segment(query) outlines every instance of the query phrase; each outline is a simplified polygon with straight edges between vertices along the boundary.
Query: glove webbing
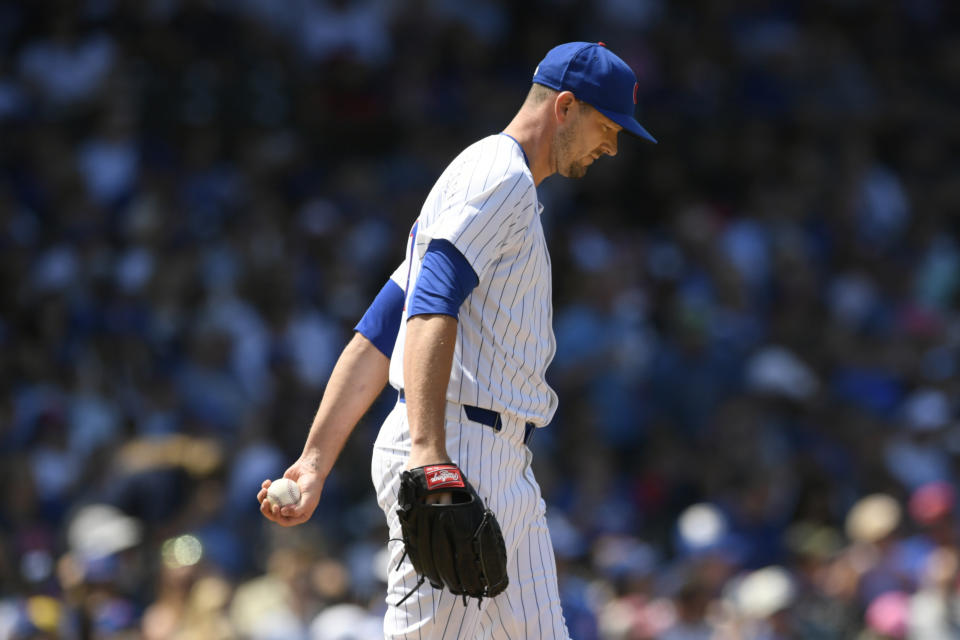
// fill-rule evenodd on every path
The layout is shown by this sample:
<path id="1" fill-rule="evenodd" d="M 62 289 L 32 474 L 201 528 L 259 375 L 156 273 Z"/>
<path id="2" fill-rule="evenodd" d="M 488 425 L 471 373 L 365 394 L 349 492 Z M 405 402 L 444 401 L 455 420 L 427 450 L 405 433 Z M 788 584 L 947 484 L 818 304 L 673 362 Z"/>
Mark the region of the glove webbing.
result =
<path id="1" fill-rule="evenodd" d="M 412 595 L 417 592 L 426 580 L 426 575 L 420 575 L 417 582 L 395 606 L 400 606 Z M 491 512 L 487 511 L 484 515 L 482 521 L 473 535 L 475 541 L 479 533 L 487 523 Z M 399 560 L 395 570 L 399 570 L 403 562 L 407 557 L 407 552 L 405 547 Z M 480 560 L 483 564 L 483 550 L 482 545 L 477 545 L 477 550 L 480 555 Z M 482 604 L 483 596 L 477 596 L 477 601 L 478 609 L 480 609 Z M 464 606 L 467 605 L 468 594 L 462 594 Z M 390 541 L 398 541 L 403 542 L 403 538 L 391 538 Z M 489 583 L 485 587 L 489 592 Z"/>

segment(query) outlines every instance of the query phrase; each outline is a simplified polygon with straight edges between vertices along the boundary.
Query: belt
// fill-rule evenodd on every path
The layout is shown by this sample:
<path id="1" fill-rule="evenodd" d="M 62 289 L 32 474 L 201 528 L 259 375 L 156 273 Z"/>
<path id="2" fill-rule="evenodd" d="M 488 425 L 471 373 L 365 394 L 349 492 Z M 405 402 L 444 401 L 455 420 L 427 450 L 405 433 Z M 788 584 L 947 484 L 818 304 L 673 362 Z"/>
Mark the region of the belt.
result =
<path id="1" fill-rule="evenodd" d="M 471 405 L 465 404 L 461 405 L 468 420 L 482 424 L 492 428 L 498 433 L 502 428 L 503 422 L 499 413 L 492 410 Z M 528 421 L 525 423 L 524 430 L 523 444 L 527 445 L 531 439 L 536 428 L 534 423 Z M 399 389 L 399 402 L 405 403 L 405 394 L 403 389 Z"/>

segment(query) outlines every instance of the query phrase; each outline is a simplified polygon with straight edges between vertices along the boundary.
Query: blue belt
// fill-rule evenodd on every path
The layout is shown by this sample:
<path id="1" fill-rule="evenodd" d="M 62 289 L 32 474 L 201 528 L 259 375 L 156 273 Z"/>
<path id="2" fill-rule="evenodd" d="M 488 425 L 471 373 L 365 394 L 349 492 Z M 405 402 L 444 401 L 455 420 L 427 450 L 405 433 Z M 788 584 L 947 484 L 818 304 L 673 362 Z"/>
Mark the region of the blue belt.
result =
<path id="1" fill-rule="evenodd" d="M 498 432 L 502 429 L 503 423 L 500 414 L 495 411 L 471 405 L 464 404 L 461 405 L 468 420 L 488 426 Z M 523 441 L 524 446 L 528 444 L 536 428 L 534 423 L 527 421 L 525 427 Z M 399 402 L 405 403 L 405 394 L 403 389 L 399 389 Z"/>

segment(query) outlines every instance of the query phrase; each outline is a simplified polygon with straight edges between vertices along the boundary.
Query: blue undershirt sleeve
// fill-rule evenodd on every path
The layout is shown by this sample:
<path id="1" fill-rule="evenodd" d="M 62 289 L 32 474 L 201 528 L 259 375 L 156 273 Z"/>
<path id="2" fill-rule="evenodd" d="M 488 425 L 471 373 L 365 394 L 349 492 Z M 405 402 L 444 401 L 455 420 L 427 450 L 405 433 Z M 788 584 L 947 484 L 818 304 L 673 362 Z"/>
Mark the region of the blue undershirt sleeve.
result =
<path id="1" fill-rule="evenodd" d="M 365 337 L 380 351 L 390 359 L 396 341 L 402 316 L 404 300 L 404 293 L 402 287 L 392 280 L 388 280 L 354 329 Z"/>
<path id="2" fill-rule="evenodd" d="M 464 256 L 449 241 L 433 239 L 428 245 L 409 305 L 408 318 L 423 314 L 441 314 L 457 317 L 462 303 L 479 282 L 478 276 Z"/>

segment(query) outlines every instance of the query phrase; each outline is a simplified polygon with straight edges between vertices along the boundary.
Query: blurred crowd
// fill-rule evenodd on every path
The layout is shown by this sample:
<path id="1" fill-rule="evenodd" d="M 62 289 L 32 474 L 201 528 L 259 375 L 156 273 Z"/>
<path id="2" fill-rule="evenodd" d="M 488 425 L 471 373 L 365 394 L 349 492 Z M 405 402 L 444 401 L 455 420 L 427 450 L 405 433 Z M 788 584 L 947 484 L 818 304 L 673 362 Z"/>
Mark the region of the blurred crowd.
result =
<path id="1" fill-rule="evenodd" d="M 661 142 L 656 146 L 622 138 L 618 158 L 600 162 L 583 181 L 547 180 L 539 189 L 553 261 L 558 353 L 548 374 L 561 399 L 557 417 L 532 440 L 534 466 L 548 504 L 568 627 L 576 640 L 942 640 L 960 638 L 958 466 L 960 450 L 960 6 L 948 0 L 469 0 L 4 0 L 0 13 L 0 480 L 0 639 L 111 638 L 368 640 L 381 636 L 387 534 L 368 476 L 372 439 L 396 397 L 386 391 L 348 442 L 311 523 L 286 531 L 262 519 L 254 497 L 262 479 L 279 477 L 298 455 L 333 363 L 368 303 L 402 257 L 406 233 L 434 179 L 463 146 L 506 125 L 524 98 L 534 66 L 551 46 L 569 40 L 603 40 L 638 72 L 640 120 Z"/>

